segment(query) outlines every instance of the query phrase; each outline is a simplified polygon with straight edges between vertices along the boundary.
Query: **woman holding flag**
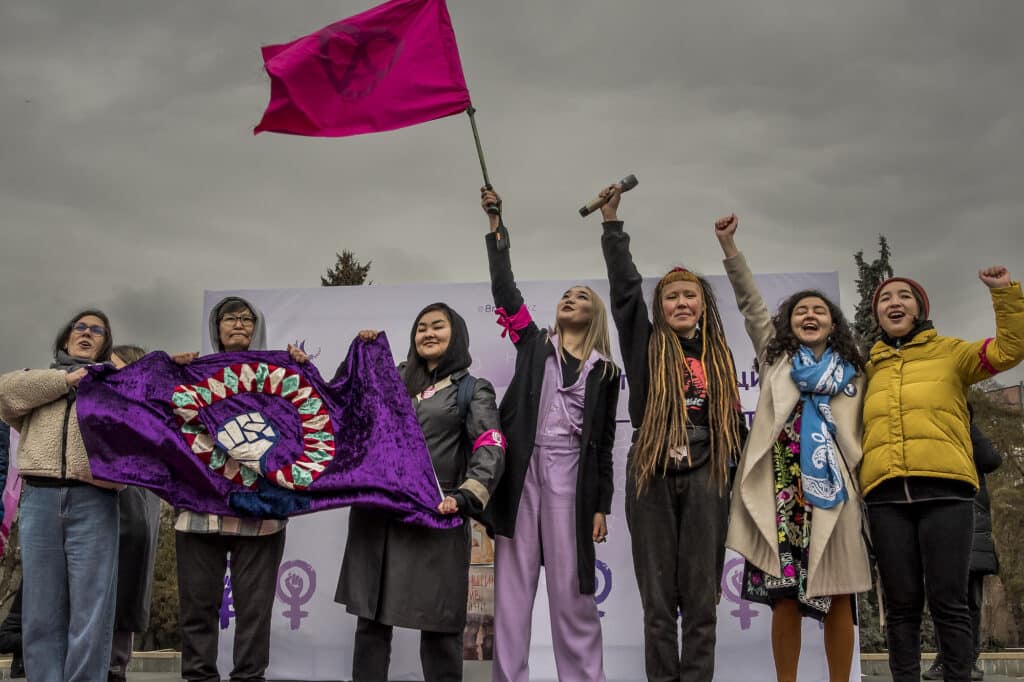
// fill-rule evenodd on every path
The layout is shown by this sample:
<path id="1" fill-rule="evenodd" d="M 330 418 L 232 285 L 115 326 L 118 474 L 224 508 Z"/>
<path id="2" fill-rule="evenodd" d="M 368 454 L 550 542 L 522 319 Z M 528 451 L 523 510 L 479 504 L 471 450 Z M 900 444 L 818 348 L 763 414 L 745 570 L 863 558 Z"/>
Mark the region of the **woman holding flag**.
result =
<path id="1" fill-rule="evenodd" d="M 486 516 L 495 534 L 495 645 L 493 675 L 494 682 L 528 682 L 531 615 L 542 562 L 545 568 L 555 660 L 560 680 L 604 681 L 601 624 L 595 601 L 595 543 L 606 542 L 613 487 L 612 453 L 620 375 L 611 358 L 607 311 L 602 301 L 589 286 L 572 286 L 557 304 L 554 328 L 542 331 L 532 319 L 513 277 L 508 249 L 498 249 L 499 215 L 486 209 L 501 202 L 496 193 L 484 187 L 481 200 L 491 226 L 486 240 L 495 308 L 517 352 L 516 371 L 501 403 L 502 428 L 510 437 L 506 470 Z"/>

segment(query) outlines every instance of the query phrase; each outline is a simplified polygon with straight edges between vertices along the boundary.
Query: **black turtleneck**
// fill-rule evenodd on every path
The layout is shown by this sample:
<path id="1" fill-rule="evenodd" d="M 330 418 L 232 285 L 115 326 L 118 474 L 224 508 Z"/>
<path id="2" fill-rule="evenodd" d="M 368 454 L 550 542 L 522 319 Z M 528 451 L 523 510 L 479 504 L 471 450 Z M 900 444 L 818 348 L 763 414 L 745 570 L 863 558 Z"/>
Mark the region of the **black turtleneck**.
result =
<path id="1" fill-rule="evenodd" d="M 880 340 L 884 343 L 895 348 L 899 348 L 912 339 L 918 334 L 923 331 L 934 329 L 933 323 L 929 320 L 919 320 L 907 334 L 899 337 L 891 337 L 882 330 Z"/>

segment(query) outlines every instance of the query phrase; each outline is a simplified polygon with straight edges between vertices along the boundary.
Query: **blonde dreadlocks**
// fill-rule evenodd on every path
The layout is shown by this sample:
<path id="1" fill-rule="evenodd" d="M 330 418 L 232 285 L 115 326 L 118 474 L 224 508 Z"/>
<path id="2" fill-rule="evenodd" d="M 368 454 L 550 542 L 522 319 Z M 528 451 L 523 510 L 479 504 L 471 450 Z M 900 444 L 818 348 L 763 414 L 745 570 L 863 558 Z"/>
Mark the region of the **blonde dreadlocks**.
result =
<path id="1" fill-rule="evenodd" d="M 670 450 L 685 448 L 689 458 L 687 429 L 688 419 L 685 392 L 689 371 L 682 346 L 676 333 L 669 327 L 661 303 L 663 291 L 668 284 L 679 281 L 694 281 L 700 286 L 703 299 L 701 346 L 701 361 L 707 381 L 708 409 L 710 432 L 710 465 L 713 469 L 712 477 L 721 493 L 725 491 L 728 478 L 729 459 L 740 450 L 740 415 L 738 411 L 739 399 L 734 363 L 726 342 L 723 326 L 713 291 L 706 280 L 687 270 L 676 268 L 661 279 L 655 289 L 652 306 L 654 323 L 648 346 L 648 389 L 646 407 L 633 454 L 633 466 L 638 493 L 644 490 L 656 473 L 664 474 L 667 470 Z"/>

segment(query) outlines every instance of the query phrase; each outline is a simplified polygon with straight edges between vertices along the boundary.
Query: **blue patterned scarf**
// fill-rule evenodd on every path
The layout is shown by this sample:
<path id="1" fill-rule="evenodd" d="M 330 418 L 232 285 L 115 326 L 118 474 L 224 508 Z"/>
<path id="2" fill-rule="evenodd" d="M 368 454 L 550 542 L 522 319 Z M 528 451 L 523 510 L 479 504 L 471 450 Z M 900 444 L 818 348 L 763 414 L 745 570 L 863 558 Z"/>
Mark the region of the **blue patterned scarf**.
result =
<path id="1" fill-rule="evenodd" d="M 801 392 L 802 408 L 800 435 L 800 461 L 802 486 L 805 499 L 814 507 L 831 508 L 846 500 L 847 494 L 838 460 L 839 454 L 834 437 L 836 429 L 830 405 L 831 397 L 845 390 L 857 372 L 852 364 L 844 360 L 827 347 L 820 360 L 816 360 L 812 351 L 802 345 L 793 356 L 791 377 Z"/>

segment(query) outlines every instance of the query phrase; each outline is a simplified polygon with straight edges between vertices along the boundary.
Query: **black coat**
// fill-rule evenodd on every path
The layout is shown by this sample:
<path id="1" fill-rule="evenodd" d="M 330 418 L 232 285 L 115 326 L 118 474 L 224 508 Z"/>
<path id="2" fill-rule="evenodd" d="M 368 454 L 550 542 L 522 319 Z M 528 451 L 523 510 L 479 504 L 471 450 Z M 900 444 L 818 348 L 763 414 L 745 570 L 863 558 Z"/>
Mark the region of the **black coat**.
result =
<path id="1" fill-rule="evenodd" d="M 503 432 L 507 440 L 505 473 L 498 486 L 483 519 L 493 533 L 513 537 L 521 495 L 534 446 L 546 360 L 556 352 L 546 333 L 531 320 L 526 327 L 517 331 L 519 337 L 515 344 L 517 352 L 515 373 L 499 407 Z M 609 361 L 599 361 L 590 371 L 585 385 L 582 442 L 576 488 L 576 535 L 578 580 L 581 594 L 593 594 L 595 590 L 595 551 L 593 537 L 593 518 L 596 513 L 610 514 L 614 483 L 612 456 L 620 375 Z M 497 251 L 494 233 L 486 236 L 494 303 L 513 316 L 525 303 L 515 283 L 508 250 Z"/>
<path id="2" fill-rule="evenodd" d="M 998 557 L 993 539 L 989 494 L 984 476 L 994 471 L 1001 465 L 1002 459 L 991 442 L 975 424 L 971 423 L 970 430 L 974 459 L 979 481 L 979 489 L 974 499 L 974 532 L 970 565 L 970 572 L 984 574 L 997 574 L 999 569 Z"/>
<path id="3" fill-rule="evenodd" d="M 120 517 L 118 572 L 115 630 L 135 632 L 144 632 L 148 627 L 159 529 L 160 499 L 149 490 L 129 485 L 118 494 Z"/>
<path id="4" fill-rule="evenodd" d="M 468 520 L 457 528 L 438 530 L 401 522 L 388 513 L 370 508 L 353 507 L 350 512 L 348 536 L 335 600 L 346 605 L 348 613 L 393 626 L 440 632 L 458 632 L 465 628 L 471 544 Z M 482 433 L 500 428 L 493 386 L 485 379 L 477 379 L 465 421 L 461 420 L 457 405 L 457 384 L 450 384 L 436 391 L 431 398 L 417 402 L 415 408 L 439 483 L 445 494 L 470 493 L 485 505 L 502 473 L 504 458 L 501 448 L 496 445 L 483 445 L 471 453 L 470 447 Z M 456 379 L 467 373 L 462 369 L 451 376 Z"/>

